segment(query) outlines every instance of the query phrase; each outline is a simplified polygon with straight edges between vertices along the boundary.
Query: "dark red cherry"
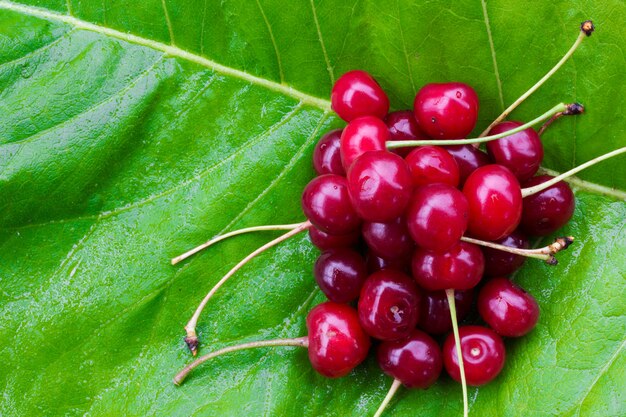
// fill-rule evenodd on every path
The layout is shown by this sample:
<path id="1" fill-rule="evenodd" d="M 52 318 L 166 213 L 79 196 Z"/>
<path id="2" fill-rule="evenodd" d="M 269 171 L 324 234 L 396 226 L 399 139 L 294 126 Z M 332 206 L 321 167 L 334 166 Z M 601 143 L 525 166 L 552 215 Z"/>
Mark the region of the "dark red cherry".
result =
<path id="1" fill-rule="evenodd" d="M 395 258 L 384 258 L 377 255 L 370 250 L 366 256 L 366 262 L 369 273 L 371 274 L 380 270 L 389 269 L 410 273 L 411 265 L 411 256 Z"/>
<path id="2" fill-rule="evenodd" d="M 460 177 L 458 165 L 455 160 L 445 149 L 435 146 L 422 146 L 412 150 L 405 159 L 412 174 L 414 187 L 435 183 L 441 183 L 456 187 L 458 186 Z"/>
<path id="3" fill-rule="evenodd" d="M 470 289 L 477 285 L 483 275 L 484 267 L 484 258 L 482 252 L 478 246 L 461 241 L 446 252 L 440 253 L 420 248 L 415 251 L 412 260 L 412 273 L 419 286 L 425 289 L 432 291 L 449 289 L 464 290 Z"/>
<path id="4" fill-rule="evenodd" d="M 383 371 L 409 388 L 416 388 L 425 389 L 432 385 L 438 378 L 442 369 L 442 357 L 440 347 L 434 339 L 424 332 L 417 330 L 413 330 L 409 337 L 396 341 L 385 341 L 380 344 L 377 351 L 377 358 L 379 365 Z"/>
<path id="5" fill-rule="evenodd" d="M 491 277 L 498 276 L 505 276 L 511 274 L 522 266 L 526 259 L 526 257 L 509 253 L 496 249 L 485 247 L 481 247 L 485 258 L 485 269 L 484 274 Z M 495 241 L 495 243 L 509 247 L 521 249 L 528 249 L 530 245 L 527 237 L 519 231 L 514 231 L 513 233 Z"/>
<path id="6" fill-rule="evenodd" d="M 366 152 L 371 151 L 378 151 L 386 149 L 386 142 L 389 138 L 389 132 L 384 122 L 381 120 L 371 116 L 365 116 L 353 120 L 345 127 L 341 136 L 341 141 L 340 145 L 342 162 L 346 172 L 350 168 L 354 160 Z"/>
<path id="7" fill-rule="evenodd" d="M 426 134 L 435 139 L 448 139 L 465 138 L 473 129 L 477 120 L 479 105 L 478 97 L 473 89 L 466 84 L 457 82 L 427 84 L 421 88 L 414 99 L 414 112 L 419 125 Z"/>
<path id="8" fill-rule="evenodd" d="M 358 117 L 365 116 L 374 116 L 382 119 L 387 113 L 389 109 L 389 101 L 387 96 L 383 90 L 373 77 L 365 71 L 357 70 L 353 70 L 342 75 L 335 83 L 331 92 L 331 108 L 343 119 L 349 122 Z"/>
<path id="9" fill-rule="evenodd" d="M 342 129 L 336 129 L 325 134 L 317 143 L 314 149 L 313 156 L 313 162 L 314 168 L 318 175 L 333 174 L 345 176 L 346 172 L 341 161 L 340 145 L 341 139 Z"/>
<path id="10" fill-rule="evenodd" d="M 420 129 L 412 110 L 404 110 L 389 113 L 384 120 L 389 130 L 390 136 L 389 140 L 392 141 L 419 140 L 426 140 L 430 138 Z M 396 153 L 404 157 L 413 149 L 412 147 L 394 148 L 392 152 Z"/>
<path id="11" fill-rule="evenodd" d="M 493 241 L 501 238 L 513 232 L 521 220 L 522 208 L 522 199 L 520 186 L 518 181 L 508 168 L 496 164 L 480 167 L 469 176 L 463 188 L 463 192 L 469 203 L 469 215 L 468 230 L 470 234 L 480 239 Z"/>
<path id="12" fill-rule="evenodd" d="M 505 349 L 503 341 L 493 330 L 479 326 L 461 326 L 459 330 L 460 341 L 466 379 L 468 385 L 475 386 L 483 385 L 495 379 L 502 369 L 505 361 Z M 449 375 L 456 381 L 461 381 L 455 342 L 453 334 L 449 334 L 443 346 L 443 354 L 444 366 Z"/>
<path id="13" fill-rule="evenodd" d="M 370 340 L 359 324 L 357 312 L 352 308 L 344 304 L 333 303 L 329 301 L 318 305 L 309 312 L 306 319 L 308 334 L 308 355 L 313 368 L 322 375 L 332 378 L 339 377 L 346 375 L 366 358 L 371 344 Z"/>
<path id="14" fill-rule="evenodd" d="M 370 151 L 357 158 L 349 169 L 347 178 L 349 191 L 352 202 L 359 216 L 366 221 L 379 222 L 389 222 L 402 215 L 410 200 L 412 189 L 412 181 L 410 172 L 404 160 L 399 156 L 387 151 Z"/>
<path id="15" fill-rule="evenodd" d="M 359 229 L 350 233 L 341 235 L 332 235 L 319 230 L 314 226 L 309 229 L 309 237 L 314 246 L 315 246 L 321 250 L 324 250 L 341 247 L 352 247 L 358 244 L 360 239 L 360 234 Z"/>
<path id="16" fill-rule="evenodd" d="M 482 288 L 479 293 L 477 305 L 479 313 L 485 322 L 497 333 L 503 336 L 510 337 L 520 337 L 530 332 L 535 326 L 539 317 L 539 307 L 534 297 L 517 285 L 505 278 L 494 278 L 486 283 Z"/>
<path id="17" fill-rule="evenodd" d="M 367 278 L 362 288 L 358 305 L 358 313 L 361 326 L 370 336 L 382 340 L 395 340 L 406 337 L 410 334 L 415 327 L 419 319 L 420 293 L 414 281 L 404 273 L 390 269 L 386 269 L 374 273 Z"/>
<path id="18" fill-rule="evenodd" d="M 383 258 L 391 259 L 400 258 L 408 258 L 412 255 L 415 245 L 409 233 L 405 219 L 400 217 L 388 222 L 383 223 L 377 222 L 364 222 L 362 226 L 362 235 L 370 250 L 377 255 Z"/>
<path id="19" fill-rule="evenodd" d="M 343 177 L 333 174 L 327 174 L 315 178 L 308 183 L 303 192 L 302 199 L 302 206 L 304 214 L 311 222 L 316 227 L 326 233 L 339 235 L 351 233 L 359 227 L 361 222 L 351 202 L 348 191 L 347 180 Z"/>
<path id="20" fill-rule="evenodd" d="M 329 300 L 338 303 L 347 303 L 356 299 L 359 295 L 363 284 L 368 275 L 364 258 L 354 250 L 346 248 L 338 248 L 328 250 L 321 254 L 316 261 L 314 267 L 314 276 L 319 287 Z"/>
<path id="21" fill-rule="evenodd" d="M 525 181 L 532 177 L 537 171 L 543 159 L 544 153 L 542 143 L 539 136 L 533 128 L 528 128 L 522 131 L 500 139 L 487 142 L 486 146 L 489 155 L 495 163 L 505 166 L 510 169 L 520 183 Z M 489 135 L 495 135 L 509 131 L 523 125 L 523 123 L 514 121 L 506 121 L 496 125 L 490 130 Z"/>
<path id="22" fill-rule="evenodd" d="M 475 171 L 479 167 L 490 164 L 489 156 L 485 153 L 472 145 L 463 145 L 445 146 L 444 148 L 455 160 L 459 168 L 460 176 L 459 186 L 462 186 L 471 173 Z"/>
<path id="23" fill-rule="evenodd" d="M 463 193 L 452 186 L 444 184 L 429 184 L 417 188 L 412 198 L 406 215 L 408 228 L 412 238 L 420 247 L 438 252 L 443 252 L 448 250 L 458 242 L 466 230 L 468 222 L 468 203 Z"/>
<path id="24" fill-rule="evenodd" d="M 430 334 L 436 335 L 446 333 L 452 329 L 452 324 L 449 306 L 445 291 L 423 291 L 418 327 Z M 460 290 L 455 291 L 455 302 L 457 321 L 461 321 L 471 312 L 474 295 L 474 289 L 462 291 Z"/>
<path id="25" fill-rule="evenodd" d="M 542 191 L 527 197 L 523 198 L 523 209 L 522 213 L 521 226 L 528 234 L 536 236 L 545 236 L 550 234 L 561 228 L 570 220 L 573 215 L 575 207 L 575 198 L 571 189 L 567 183 L 561 181 L 556 184 Z M 552 176 L 542 175 L 531 179 L 524 184 L 524 188 L 531 187 L 547 181 L 553 178 Z"/>

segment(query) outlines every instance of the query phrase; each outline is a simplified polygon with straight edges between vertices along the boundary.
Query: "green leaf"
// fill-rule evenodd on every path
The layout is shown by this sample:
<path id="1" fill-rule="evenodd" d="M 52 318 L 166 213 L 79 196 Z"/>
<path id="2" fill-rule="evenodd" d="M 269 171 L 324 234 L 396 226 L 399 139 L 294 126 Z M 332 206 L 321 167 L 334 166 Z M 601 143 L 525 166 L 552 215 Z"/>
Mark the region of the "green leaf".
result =
<path id="1" fill-rule="evenodd" d="M 625 143 L 626 84 L 623 80 L 626 6 L 620 1 L 531 3 L 496 1 L 424 2 L 380 2 L 298 1 L 223 2 L 158 0 L 138 2 L 34 1 L 20 4 L 0 0 L 0 332 L 0 415 L 372 415 L 391 383 L 371 360 L 346 378 L 331 381 L 312 372 L 305 351 L 291 348 L 242 352 L 219 358 L 197 370 L 183 387 L 175 388 L 170 378 L 191 359 L 182 343 L 183 326 L 207 290 L 243 256 L 270 239 L 272 232 L 232 238 L 173 268 L 169 259 L 217 234 L 250 225 L 301 221 L 298 196 L 313 174 L 310 159 L 315 141 L 328 129 L 342 125 L 327 107 L 331 81 L 352 67 L 370 70 L 389 92 L 394 108 L 409 108 L 416 89 L 425 82 L 455 80 L 471 83 L 481 96 L 480 128 L 486 125 L 551 67 L 575 40 L 580 20 L 593 18 L 598 30 L 563 69 L 515 112 L 514 117 L 527 120 L 561 101 L 583 101 L 586 114 L 560 121 L 545 134 L 546 167 L 562 171 Z M 471 416 L 625 415 L 626 357 L 624 351 L 626 328 L 624 235 L 626 168 L 622 157 L 580 174 L 583 179 L 619 190 L 578 182 L 576 214 L 564 232 L 578 237 L 556 268 L 529 261 L 515 279 L 536 296 L 542 308 L 540 323 L 528 337 L 507 341 L 508 357 L 505 370 L 493 384 L 470 391 Z M 304 315 L 322 298 L 310 274 L 317 252 L 302 235 L 257 258 L 233 278 L 208 305 L 199 327 L 203 352 L 245 341 L 304 335 Z M 445 378 L 427 391 L 401 390 L 387 415 L 461 415 L 460 386 Z"/>

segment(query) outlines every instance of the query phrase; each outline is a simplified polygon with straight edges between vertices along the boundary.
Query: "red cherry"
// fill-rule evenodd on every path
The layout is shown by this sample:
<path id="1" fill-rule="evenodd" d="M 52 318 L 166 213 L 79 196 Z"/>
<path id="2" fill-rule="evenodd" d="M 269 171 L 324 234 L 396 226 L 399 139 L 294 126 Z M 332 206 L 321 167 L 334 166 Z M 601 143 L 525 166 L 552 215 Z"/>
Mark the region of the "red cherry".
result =
<path id="1" fill-rule="evenodd" d="M 419 140 L 426 140 L 430 138 L 420 129 L 412 110 L 404 110 L 389 113 L 384 120 L 389 130 L 390 135 L 389 140 L 392 141 Z M 404 157 L 413 149 L 412 147 L 394 148 L 392 152 L 396 153 Z"/>
<path id="2" fill-rule="evenodd" d="M 425 389 L 435 383 L 442 371 L 442 358 L 441 351 L 437 342 L 424 332 L 414 329 L 410 336 L 404 339 L 396 341 L 386 341 L 381 343 L 377 351 L 377 358 L 379 365 L 383 371 L 409 388 L 418 388 Z"/>
<path id="3" fill-rule="evenodd" d="M 319 140 L 314 149 L 313 156 L 313 162 L 314 168 L 318 175 L 333 174 L 345 176 L 346 172 L 341 161 L 340 146 L 342 130 L 340 128 L 327 133 Z"/>
<path id="4" fill-rule="evenodd" d="M 378 222 L 389 222 L 402 215 L 410 200 L 412 189 L 412 181 L 410 172 L 404 160 L 397 155 L 386 151 L 373 151 L 367 152 L 356 159 L 349 170 L 347 178 L 349 191 L 354 207 L 361 218 L 367 221 Z"/>
<path id="5" fill-rule="evenodd" d="M 543 146 L 539 136 L 533 128 L 528 128 L 522 131 L 500 139 L 488 142 L 486 146 L 490 157 L 497 163 L 510 169 L 519 182 L 524 182 L 533 176 L 537 171 L 543 159 Z M 498 124 L 490 130 L 489 135 L 495 135 L 509 131 L 523 125 L 523 122 L 507 121 Z"/>
<path id="6" fill-rule="evenodd" d="M 459 168 L 460 176 L 459 185 L 463 186 L 468 176 L 479 167 L 490 164 L 489 156 L 485 153 L 472 145 L 461 145 L 445 146 L 444 148 L 455 160 Z"/>
<path id="7" fill-rule="evenodd" d="M 416 189 L 407 212 L 407 225 L 412 238 L 420 247 L 438 252 L 443 252 L 448 250 L 458 242 L 466 230 L 468 222 L 468 203 L 463 193 L 450 185 L 442 184 L 429 184 Z"/>
<path id="8" fill-rule="evenodd" d="M 343 131 L 340 145 L 342 162 L 346 171 L 350 168 L 354 160 L 367 151 L 386 150 L 386 142 L 389 138 L 389 132 L 385 124 L 381 120 L 371 116 L 366 116 L 355 119 L 349 123 Z"/>
<path id="9" fill-rule="evenodd" d="M 435 139 L 448 139 L 465 138 L 473 129 L 476 124 L 479 106 L 478 98 L 474 90 L 467 84 L 456 82 L 437 84 L 428 84 L 421 88 L 414 99 L 414 112 L 419 125 L 426 134 Z"/>
<path id="10" fill-rule="evenodd" d="M 313 226 L 314 227 L 309 228 L 309 236 L 312 244 L 321 250 L 324 250 L 341 247 L 351 247 L 357 245 L 360 239 L 360 234 L 358 230 L 356 230 L 348 234 L 336 235 L 329 234 L 322 231 Z"/>
<path id="11" fill-rule="evenodd" d="M 400 217 L 388 222 L 383 223 L 379 222 L 364 222 L 362 228 L 362 235 L 370 250 L 377 255 L 387 259 L 410 258 L 415 248 L 415 245 L 409 233 L 405 219 Z"/>
<path id="12" fill-rule="evenodd" d="M 411 256 L 396 258 L 384 258 L 377 255 L 370 250 L 366 256 L 366 262 L 369 273 L 373 273 L 382 270 L 388 269 L 410 273 L 411 263 Z"/>
<path id="13" fill-rule="evenodd" d="M 441 183 L 456 187 L 458 186 L 460 177 L 458 165 L 453 157 L 444 148 L 433 146 L 424 146 L 413 149 L 405 158 L 411 172 L 414 186 L 418 186 L 436 183 Z"/>
<path id="14" fill-rule="evenodd" d="M 430 334 L 435 335 L 446 333 L 452 329 L 452 324 L 449 306 L 445 291 L 423 291 L 418 327 Z M 474 289 L 462 291 L 458 290 L 454 292 L 457 321 L 461 321 L 471 312 L 474 295 Z"/>
<path id="15" fill-rule="evenodd" d="M 345 248 L 337 248 L 326 251 L 319 256 L 314 265 L 314 276 L 319 287 L 329 300 L 338 303 L 347 303 L 356 299 L 359 295 L 363 284 L 367 276 L 367 270 L 365 261 L 359 253 L 351 249 Z"/>
<path id="16" fill-rule="evenodd" d="M 545 236 L 550 234 L 561 228 L 570 220 L 573 215 L 575 207 L 575 198 L 571 189 L 567 183 L 561 181 L 542 191 L 524 198 L 521 225 L 524 231 L 531 235 L 538 236 Z M 531 187 L 547 181 L 555 177 L 543 175 L 531 179 L 524 184 L 524 188 Z"/>
<path id="17" fill-rule="evenodd" d="M 483 319 L 494 331 L 503 336 L 512 337 L 520 337 L 530 332 L 535 326 L 539 317 L 539 307 L 535 299 L 529 293 L 506 278 L 494 278 L 486 283 L 480 291 L 477 304 L 479 313 Z"/>
<path id="18" fill-rule="evenodd" d="M 460 341 L 466 379 L 468 385 L 475 386 L 483 385 L 493 380 L 500 372 L 504 366 L 505 356 L 505 348 L 502 339 L 493 330 L 480 326 L 461 326 L 459 330 Z M 445 369 L 452 378 L 459 382 L 461 380 L 455 341 L 453 335 L 450 333 L 445 342 L 442 350 Z"/>
<path id="19" fill-rule="evenodd" d="M 521 267 L 525 261 L 526 257 L 509 253 L 501 250 L 485 247 L 481 247 L 485 258 L 485 268 L 484 275 L 492 277 L 509 275 Z M 514 231 L 513 233 L 495 241 L 495 243 L 509 247 L 521 249 L 528 249 L 530 245 L 527 237 L 519 231 Z"/>
<path id="20" fill-rule="evenodd" d="M 352 308 L 344 304 L 333 303 L 329 301 L 318 305 L 309 312 L 306 321 L 308 333 L 308 352 L 310 361 L 314 369 L 322 375 L 332 378 L 340 377 L 347 374 L 365 359 L 371 344 L 370 340 L 359 324 L 357 312 Z"/>
<path id="21" fill-rule="evenodd" d="M 373 77 L 365 71 L 357 70 L 353 70 L 342 75 L 335 83 L 331 92 L 331 108 L 343 119 L 349 122 L 358 117 L 365 116 L 374 116 L 382 119 L 387 113 L 389 109 L 389 101 L 387 96 L 383 90 Z"/>
<path id="22" fill-rule="evenodd" d="M 463 188 L 463 192 L 469 203 L 469 215 L 468 230 L 470 234 L 478 238 L 492 241 L 503 237 L 513 232 L 521 220 L 522 208 L 522 199 L 520 186 L 517 180 L 510 170 L 500 165 L 487 165 L 477 169 L 468 178 Z"/>

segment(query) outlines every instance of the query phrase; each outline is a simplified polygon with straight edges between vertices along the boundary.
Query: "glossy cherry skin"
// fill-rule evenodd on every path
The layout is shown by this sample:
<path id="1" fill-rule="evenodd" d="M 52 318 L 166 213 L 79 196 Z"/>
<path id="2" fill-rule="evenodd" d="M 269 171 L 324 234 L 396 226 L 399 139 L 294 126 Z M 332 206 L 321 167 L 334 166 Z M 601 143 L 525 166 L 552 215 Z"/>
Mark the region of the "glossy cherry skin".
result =
<path id="1" fill-rule="evenodd" d="M 438 378 L 443 367 L 441 349 L 435 340 L 427 334 L 419 330 L 413 330 L 409 337 L 396 341 L 386 341 L 381 343 L 377 350 L 377 359 L 380 367 L 385 373 L 398 380 L 407 387 L 425 389 L 432 385 Z"/>
<path id="2" fill-rule="evenodd" d="M 537 171 L 543 159 L 544 153 L 542 143 L 539 136 L 533 128 L 528 128 L 522 131 L 500 139 L 488 142 L 486 145 L 488 153 L 492 160 L 496 163 L 505 166 L 511 170 L 521 184 L 522 183 L 532 177 Z M 489 135 L 495 135 L 509 131 L 523 125 L 523 123 L 514 121 L 506 121 L 496 125 L 490 130 Z"/>
<path id="3" fill-rule="evenodd" d="M 511 337 L 520 337 L 530 332 L 535 326 L 538 320 L 540 311 L 536 300 L 526 291 L 506 278 L 495 278 L 488 281 L 482 288 L 479 293 L 477 304 L 478 310 L 483 319 L 495 332 L 502 336 Z"/>
<path id="4" fill-rule="evenodd" d="M 479 326 L 460 326 L 459 331 L 460 341 L 466 379 L 468 385 L 475 386 L 483 385 L 495 379 L 502 369 L 505 361 L 505 347 L 501 338 L 493 330 Z M 453 334 L 450 334 L 444 343 L 443 352 L 444 367 L 450 376 L 457 381 L 461 381 L 455 342 Z"/>
<path id="5" fill-rule="evenodd" d="M 351 233 L 359 228 L 361 222 L 356 211 L 351 202 L 348 191 L 347 180 L 343 177 L 332 174 L 327 174 L 315 178 L 308 183 L 303 192 L 302 199 L 302 207 L 305 215 L 315 227 L 326 233 L 339 235 Z"/>
<path id="6" fill-rule="evenodd" d="M 460 178 L 459 185 L 463 185 L 470 174 L 480 167 L 491 163 L 489 157 L 486 153 L 471 145 L 456 145 L 452 146 L 445 146 L 444 148 L 455 160 L 459 168 Z"/>
<path id="7" fill-rule="evenodd" d="M 410 200 L 412 189 L 412 178 L 408 167 L 403 159 L 398 155 L 385 151 L 371 151 L 364 154 L 355 160 L 348 172 L 347 176 L 349 193 L 354 207 L 361 218 L 367 221 L 376 222 L 387 222 L 401 216 L 405 210 Z"/>
<path id="8" fill-rule="evenodd" d="M 342 75 L 335 83 L 331 92 L 331 108 L 344 120 L 349 122 L 358 117 L 365 116 L 373 116 L 382 119 L 387 113 L 389 109 L 389 101 L 387 96 L 383 90 L 373 77 L 365 71 L 357 70 L 353 70 Z"/>
<path id="9" fill-rule="evenodd" d="M 313 162 L 314 168 L 318 175 L 333 174 L 345 176 L 346 172 L 341 161 L 340 145 L 341 139 L 342 129 L 336 129 L 325 134 L 317 143 L 314 149 L 313 156 Z"/>
<path id="10" fill-rule="evenodd" d="M 463 190 L 469 204 L 469 214 L 468 230 L 471 235 L 480 239 L 493 241 L 501 238 L 513 232 L 520 223 L 522 211 L 522 199 L 520 185 L 516 178 L 508 168 L 496 164 L 480 167 L 470 175 L 464 185 Z"/>
<path id="11" fill-rule="evenodd" d="M 404 273 L 389 269 L 385 269 L 374 273 L 367 278 L 362 288 L 358 304 L 358 313 L 361 326 L 371 336 L 380 340 L 397 340 L 408 336 L 415 327 L 419 319 L 420 293 L 414 281 Z"/>
<path id="12" fill-rule="evenodd" d="M 356 299 L 359 295 L 363 284 L 368 275 L 365 260 L 359 253 L 354 250 L 347 248 L 337 248 L 328 250 L 321 254 L 316 261 L 314 265 L 314 277 L 319 287 L 329 300 L 338 303 L 348 303 Z"/>
<path id="13" fill-rule="evenodd" d="M 378 271 L 388 269 L 400 271 L 407 273 L 410 273 L 411 265 L 411 256 L 395 258 L 384 258 L 377 255 L 370 250 L 366 256 L 366 262 L 369 273 L 371 274 Z"/>
<path id="14" fill-rule="evenodd" d="M 460 178 L 459 168 L 455 160 L 445 149 L 435 146 L 422 146 L 413 149 L 405 158 L 411 172 L 413 179 L 413 183 L 415 187 L 435 183 L 441 183 L 456 187 L 458 186 Z"/>
<path id="15" fill-rule="evenodd" d="M 485 247 L 481 247 L 485 258 L 485 268 L 484 275 L 492 277 L 510 275 L 522 266 L 526 259 L 526 257 L 509 253 L 496 249 Z M 521 231 L 514 231 L 513 233 L 495 241 L 495 243 L 514 248 L 523 249 L 528 249 L 530 245 L 527 237 Z"/>
<path id="16" fill-rule="evenodd" d="M 412 238 L 422 248 L 438 252 L 445 252 L 458 243 L 467 228 L 469 213 L 468 203 L 463 193 L 450 185 L 442 184 L 430 184 L 416 188 L 406 215 L 408 228 Z"/>
<path id="17" fill-rule="evenodd" d="M 575 198 L 571 189 L 567 183 L 561 181 L 556 184 L 540 192 L 524 198 L 521 225 L 524 231 L 533 236 L 545 236 L 550 234 L 561 228 L 570 220 L 573 215 L 575 207 Z M 531 179 L 524 184 L 524 188 L 530 187 L 548 181 L 553 176 L 543 175 Z"/>
<path id="18" fill-rule="evenodd" d="M 430 138 L 420 129 L 412 110 L 403 110 L 389 113 L 384 120 L 389 130 L 390 135 L 389 140 L 392 141 L 419 140 L 426 140 Z M 412 147 L 394 148 L 392 152 L 396 153 L 404 157 L 413 149 Z"/>
<path id="19" fill-rule="evenodd" d="M 360 239 L 360 233 L 358 229 L 348 234 L 336 235 L 329 234 L 322 231 L 313 226 L 309 230 L 309 237 L 313 245 L 317 247 L 318 249 L 323 250 L 342 247 L 352 247 L 358 244 Z"/>
<path id="20" fill-rule="evenodd" d="M 432 291 L 449 289 L 464 290 L 470 289 L 477 285 L 483 275 L 484 267 L 484 257 L 479 247 L 469 243 L 461 241 L 454 246 L 448 251 L 441 253 L 419 248 L 415 252 L 412 259 L 412 273 L 419 286 L 425 289 Z"/>
<path id="21" fill-rule="evenodd" d="M 414 99 L 414 112 L 419 125 L 426 134 L 435 139 L 448 139 L 465 138 L 473 129 L 477 120 L 479 105 L 478 97 L 473 89 L 466 84 L 457 82 L 427 84 L 421 88 Z"/>
<path id="22" fill-rule="evenodd" d="M 357 311 L 347 305 L 335 303 L 329 301 L 318 305 L 309 312 L 306 321 L 308 333 L 308 353 L 311 364 L 316 371 L 327 377 L 334 378 L 346 375 L 366 358 L 371 344 L 369 336 L 364 332 L 359 323 Z"/>
<path id="23" fill-rule="evenodd" d="M 415 244 L 410 236 L 405 219 L 400 217 L 388 222 L 383 223 L 379 222 L 364 222 L 362 226 L 362 235 L 370 250 L 375 254 L 383 258 L 391 259 L 400 258 L 406 258 L 411 256 L 415 248 Z"/>
<path id="24" fill-rule="evenodd" d="M 389 131 L 383 121 L 371 116 L 366 116 L 355 119 L 346 126 L 342 133 L 340 146 L 342 162 L 346 171 L 350 168 L 355 159 L 366 152 L 371 151 L 378 151 L 386 149 L 386 141 L 389 140 Z"/>
<path id="25" fill-rule="evenodd" d="M 450 310 L 445 291 L 423 291 L 418 327 L 430 334 L 437 335 L 446 333 L 452 329 L 452 324 Z M 455 302 L 457 321 L 463 320 L 471 311 L 474 298 L 474 289 L 462 291 L 455 291 Z"/>

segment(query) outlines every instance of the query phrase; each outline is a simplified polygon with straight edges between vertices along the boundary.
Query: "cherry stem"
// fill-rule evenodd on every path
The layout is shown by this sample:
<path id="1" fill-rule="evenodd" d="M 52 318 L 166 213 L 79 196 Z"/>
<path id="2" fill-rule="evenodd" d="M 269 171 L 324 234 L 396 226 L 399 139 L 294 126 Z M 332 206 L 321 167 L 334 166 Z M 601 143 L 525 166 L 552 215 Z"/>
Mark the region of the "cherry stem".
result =
<path id="1" fill-rule="evenodd" d="M 573 45 L 555 66 L 548 72 L 535 84 L 532 87 L 516 100 L 481 133 L 480 137 L 485 137 L 493 127 L 508 117 L 510 113 L 545 83 L 552 75 L 558 71 L 561 67 L 573 54 L 585 38 L 591 35 L 594 29 L 592 22 L 589 19 L 581 24 L 581 30 Z"/>
<path id="2" fill-rule="evenodd" d="M 626 147 L 623 147 L 610 152 L 595 158 L 549 180 L 532 187 L 525 188 L 521 190 L 523 198 L 540 192 L 565 179 L 585 169 L 605 160 L 624 153 L 626 152 Z"/>
<path id="3" fill-rule="evenodd" d="M 459 366 L 463 395 L 464 417 L 468 417 L 469 412 L 467 386 L 465 372 L 458 326 L 456 310 L 455 297 L 454 289 L 447 289 L 445 290 L 449 306 L 456 348 Z"/>
<path id="4" fill-rule="evenodd" d="M 199 305 L 192 317 L 185 327 L 187 334 L 185 341 L 190 351 L 195 356 L 197 352 L 198 340 L 196 332 L 196 328 L 198 320 L 204 308 L 210 299 L 221 286 L 232 276 L 247 263 L 256 256 L 270 248 L 278 244 L 311 227 L 313 225 L 308 221 L 299 224 L 299 226 L 295 228 L 262 246 L 249 254 L 236 265 L 225 275 L 220 279 L 208 293 Z"/>
<path id="5" fill-rule="evenodd" d="M 208 247 L 225 239 L 238 235 L 252 232 L 263 231 L 286 230 L 293 230 L 303 223 L 296 223 L 294 224 L 272 225 L 257 226 L 244 228 L 229 232 L 222 235 L 219 235 L 201 245 L 198 246 L 172 259 L 170 264 L 174 265 Z"/>
<path id="6" fill-rule="evenodd" d="M 559 261 L 553 256 L 560 251 L 568 248 L 575 240 L 571 235 L 566 237 L 559 237 L 551 244 L 541 248 L 535 249 L 523 249 L 511 247 L 491 242 L 479 240 L 467 237 L 462 237 L 461 240 L 470 243 L 503 251 L 517 255 L 544 260 L 548 265 L 557 265 Z"/>
<path id="7" fill-rule="evenodd" d="M 544 123 L 537 133 L 538 133 L 538 136 L 542 136 L 550 125 L 560 118 L 564 116 L 577 115 L 584 113 L 584 106 L 579 103 L 574 103 L 568 106 L 568 110 L 558 113 L 553 116 L 547 121 Z"/>
<path id="8" fill-rule="evenodd" d="M 390 141 L 389 140 L 386 144 L 387 149 L 416 146 L 435 145 L 458 145 L 482 143 L 506 137 L 524 130 L 548 119 L 558 113 L 567 111 L 570 106 L 563 103 L 560 103 L 538 117 L 525 124 L 518 127 L 499 134 L 481 137 L 466 139 L 425 140 Z"/>
<path id="9" fill-rule="evenodd" d="M 394 379 L 392 384 L 382 403 L 380 405 L 378 409 L 374 415 L 374 417 L 380 417 L 395 394 L 402 384 L 398 379 Z"/>
<path id="10" fill-rule="evenodd" d="M 277 339 L 271 340 L 250 342 L 224 348 L 205 355 L 197 359 L 188 365 L 175 376 L 173 380 L 174 384 L 179 385 L 184 381 L 190 372 L 203 363 L 214 358 L 224 354 L 237 351 L 262 347 L 279 346 L 293 346 L 308 348 L 308 337 L 300 337 L 298 338 Z"/>

